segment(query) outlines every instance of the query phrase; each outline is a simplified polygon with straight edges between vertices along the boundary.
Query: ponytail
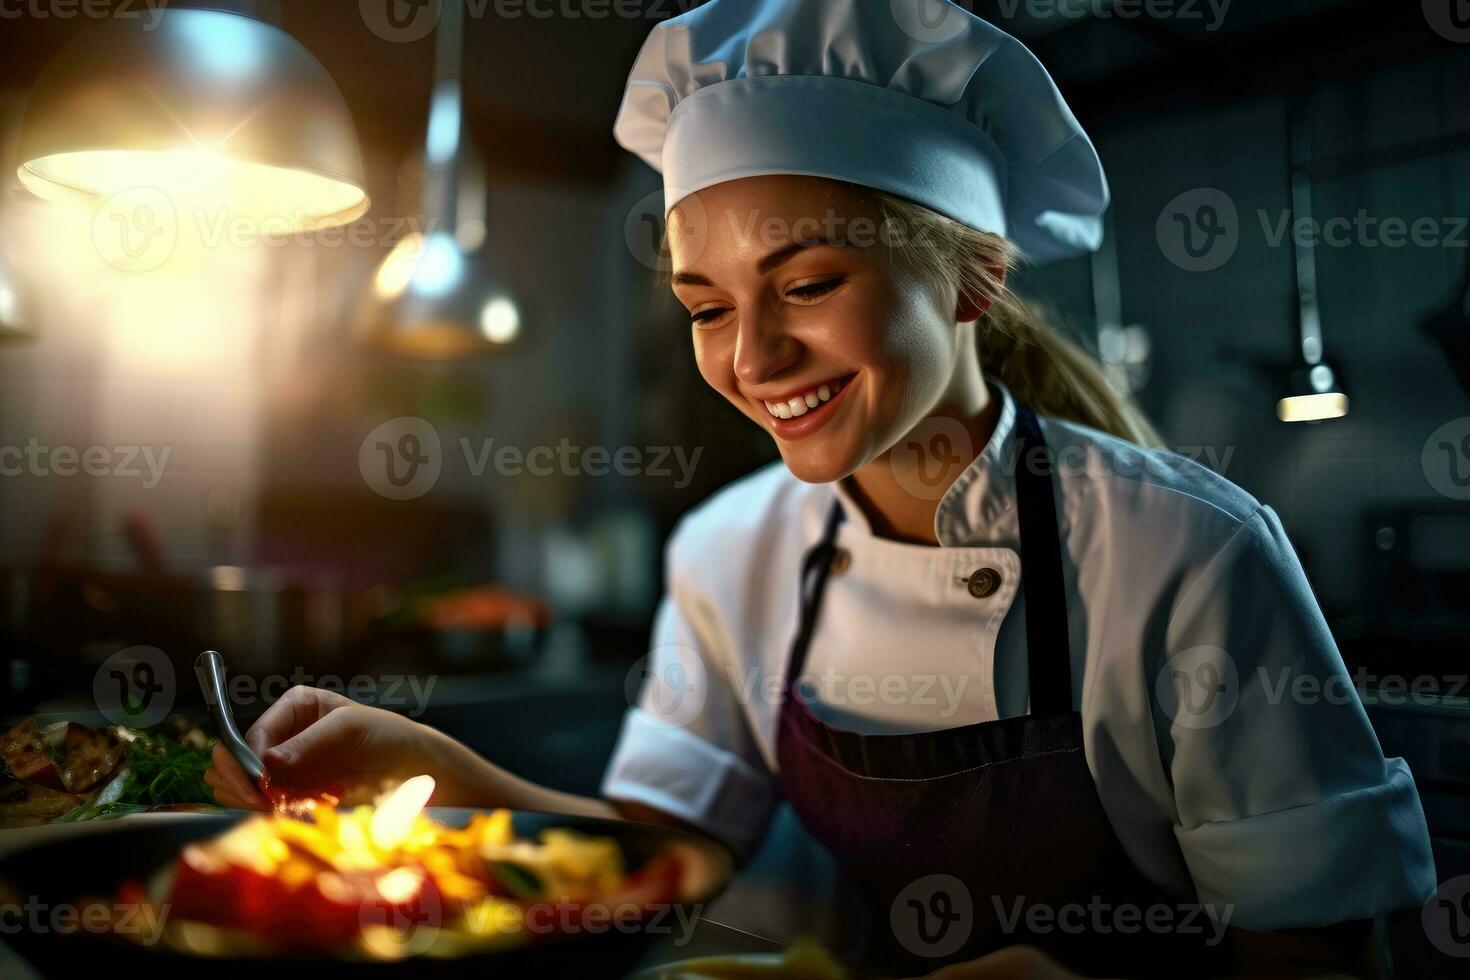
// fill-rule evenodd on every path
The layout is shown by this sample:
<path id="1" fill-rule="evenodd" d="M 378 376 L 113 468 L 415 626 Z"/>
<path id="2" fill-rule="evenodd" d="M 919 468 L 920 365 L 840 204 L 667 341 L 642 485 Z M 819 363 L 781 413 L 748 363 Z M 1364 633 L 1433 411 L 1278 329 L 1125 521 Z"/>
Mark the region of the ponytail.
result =
<path id="1" fill-rule="evenodd" d="M 979 231 L 904 198 L 875 190 L 859 189 L 873 198 L 882 214 L 886 241 L 923 276 L 937 285 L 955 289 L 962 298 L 988 301 L 989 309 L 976 328 L 982 372 L 1004 384 L 1016 399 L 1040 414 L 1075 422 L 1141 445 L 1161 446 L 1159 435 L 1141 411 L 1110 384 L 1097 361 L 1050 325 L 1004 285 L 1007 275 L 1020 259 L 1014 244 L 999 236 Z"/>

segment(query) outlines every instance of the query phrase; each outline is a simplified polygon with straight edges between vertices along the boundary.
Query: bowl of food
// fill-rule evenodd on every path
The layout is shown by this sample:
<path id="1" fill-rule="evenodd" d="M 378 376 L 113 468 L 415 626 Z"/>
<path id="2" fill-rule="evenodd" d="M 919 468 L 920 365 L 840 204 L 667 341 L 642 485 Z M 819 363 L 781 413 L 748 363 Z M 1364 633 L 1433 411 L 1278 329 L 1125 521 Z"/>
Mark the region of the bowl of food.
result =
<path id="1" fill-rule="evenodd" d="M 305 819 L 283 813 L 255 815 L 192 815 L 148 826 L 101 825 L 89 835 L 38 847 L 0 860 L 0 915 L 8 917 L 6 942 L 48 977 L 104 961 L 114 968 L 257 978 L 279 965 L 314 976 L 463 974 L 470 960 L 513 975 L 621 976 L 635 966 L 649 944 L 681 928 L 730 878 L 734 860 L 723 846 L 696 836 L 639 824 L 518 811 L 424 809 L 427 788 L 412 779 L 373 806 L 316 809 Z"/>

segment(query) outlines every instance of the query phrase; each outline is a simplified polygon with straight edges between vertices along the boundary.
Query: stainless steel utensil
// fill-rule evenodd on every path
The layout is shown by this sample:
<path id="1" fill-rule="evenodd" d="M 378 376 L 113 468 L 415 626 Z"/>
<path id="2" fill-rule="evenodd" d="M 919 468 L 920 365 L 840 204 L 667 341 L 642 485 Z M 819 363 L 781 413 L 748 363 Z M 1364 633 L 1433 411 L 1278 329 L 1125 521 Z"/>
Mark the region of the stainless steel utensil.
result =
<path id="1" fill-rule="evenodd" d="M 235 723 L 225 687 L 226 669 L 222 656 L 218 652 L 210 650 L 200 654 L 195 663 L 195 669 L 202 691 L 219 730 L 221 741 L 254 781 L 259 782 L 265 773 L 265 767 L 260 759 L 244 740 Z"/>

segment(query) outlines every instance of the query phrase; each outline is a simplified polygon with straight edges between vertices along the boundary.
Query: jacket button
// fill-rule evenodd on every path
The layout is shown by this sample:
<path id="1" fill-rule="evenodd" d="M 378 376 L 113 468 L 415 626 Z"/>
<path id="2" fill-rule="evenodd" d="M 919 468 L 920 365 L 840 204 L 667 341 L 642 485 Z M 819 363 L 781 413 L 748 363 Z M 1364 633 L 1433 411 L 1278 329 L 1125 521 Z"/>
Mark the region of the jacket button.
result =
<path id="1" fill-rule="evenodd" d="M 832 557 L 829 568 L 830 574 L 835 577 L 843 575 L 850 567 L 852 559 L 849 551 L 842 548 L 836 548 Z"/>
<path id="2" fill-rule="evenodd" d="M 1001 584 L 1001 574 L 996 570 L 988 567 L 977 570 L 966 580 L 967 588 L 971 596 L 978 599 L 986 598 L 994 594 Z"/>

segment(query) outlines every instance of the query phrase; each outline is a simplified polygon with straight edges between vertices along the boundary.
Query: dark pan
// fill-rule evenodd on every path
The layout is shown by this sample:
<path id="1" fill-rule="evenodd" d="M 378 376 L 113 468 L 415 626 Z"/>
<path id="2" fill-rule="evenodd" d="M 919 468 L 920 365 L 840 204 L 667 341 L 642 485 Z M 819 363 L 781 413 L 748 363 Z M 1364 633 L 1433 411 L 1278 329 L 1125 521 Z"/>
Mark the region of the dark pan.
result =
<path id="1" fill-rule="evenodd" d="M 634 969 L 652 944 L 677 926 L 675 917 L 666 914 L 660 926 L 630 930 L 613 929 L 538 940 L 520 948 L 453 959 L 417 957 L 390 962 L 371 962 L 324 959 L 225 959 L 184 954 L 160 945 L 144 946 L 76 928 L 66 932 L 7 929 L 3 940 L 48 979 L 91 975 L 99 967 L 114 975 L 153 977 L 187 975 L 198 980 L 350 977 L 620 977 Z M 0 860 L 0 890 L 5 902 L 27 901 L 44 910 L 73 905 L 84 897 L 110 897 L 127 881 L 146 881 L 161 869 L 170 867 L 186 843 L 215 837 L 242 819 L 244 815 L 197 815 L 144 826 L 114 827 L 99 824 L 95 832 L 42 845 Z M 618 840 L 630 869 L 635 869 L 657 856 L 677 849 L 685 870 L 685 888 L 679 899 L 685 920 L 726 885 L 733 870 L 733 858 L 721 845 L 696 836 L 640 824 L 517 811 L 513 823 L 518 836 L 532 838 L 543 829 L 561 827 Z M 429 816 L 448 826 L 463 826 L 477 810 L 430 809 Z"/>

